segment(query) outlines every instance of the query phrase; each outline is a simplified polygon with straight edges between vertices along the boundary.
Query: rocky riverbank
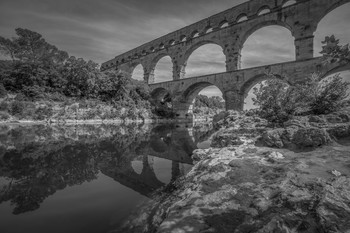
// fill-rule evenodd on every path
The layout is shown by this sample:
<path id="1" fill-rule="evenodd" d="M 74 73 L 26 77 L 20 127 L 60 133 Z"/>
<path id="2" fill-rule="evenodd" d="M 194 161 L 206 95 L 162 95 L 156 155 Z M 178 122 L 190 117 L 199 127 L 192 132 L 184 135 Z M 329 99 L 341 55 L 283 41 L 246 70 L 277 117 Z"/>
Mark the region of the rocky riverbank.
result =
<path id="1" fill-rule="evenodd" d="M 329 115 L 297 117 L 278 128 L 273 128 L 264 120 L 254 116 L 241 115 L 235 112 L 225 113 L 213 120 L 218 131 L 212 138 L 211 149 L 199 149 L 193 152 L 194 166 L 190 172 L 172 186 L 172 192 L 159 196 L 149 203 L 144 204 L 131 220 L 126 222 L 124 232 L 266 232 L 350 232 L 350 109 Z"/>

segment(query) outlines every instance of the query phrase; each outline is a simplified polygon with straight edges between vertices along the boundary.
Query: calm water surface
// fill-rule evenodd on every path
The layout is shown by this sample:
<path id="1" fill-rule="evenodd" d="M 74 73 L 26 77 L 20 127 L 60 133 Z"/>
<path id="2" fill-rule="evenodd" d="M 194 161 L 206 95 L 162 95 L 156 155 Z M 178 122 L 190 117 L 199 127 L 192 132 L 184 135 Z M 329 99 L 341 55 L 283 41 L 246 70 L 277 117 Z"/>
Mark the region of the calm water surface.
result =
<path id="1" fill-rule="evenodd" d="M 59 127 L 35 126 L 4 126 L 0 127 L 0 233 L 48 233 L 108 232 L 121 226 L 138 205 L 152 197 L 152 193 L 165 187 L 188 171 L 192 165 L 191 154 L 194 149 L 207 146 L 211 130 L 205 126 L 193 128 L 186 125 L 130 126 L 103 126 L 83 125 Z"/>

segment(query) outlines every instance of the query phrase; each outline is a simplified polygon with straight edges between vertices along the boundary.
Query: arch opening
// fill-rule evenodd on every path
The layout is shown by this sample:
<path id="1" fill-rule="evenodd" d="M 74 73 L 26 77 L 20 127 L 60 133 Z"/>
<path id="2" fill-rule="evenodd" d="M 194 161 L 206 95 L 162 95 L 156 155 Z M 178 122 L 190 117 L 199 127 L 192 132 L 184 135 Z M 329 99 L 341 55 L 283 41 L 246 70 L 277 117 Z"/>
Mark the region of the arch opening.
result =
<path id="1" fill-rule="evenodd" d="M 194 97 L 192 111 L 196 118 L 198 118 L 204 116 L 213 116 L 225 110 L 225 102 L 223 98 L 223 95 L 220 89 L 213 85 L 206 87 L 199 91 L 199 92 L 195 98 Z"/>
<path id="2" fill-rule="evenodd" d="M 180 41 L 183 42 L 187 41 L 187 37 L 184 35 L 183 34 L 180 38 Z"/>
<path id="3" fill-rule="evenodd" d="M 317 29 L 314 35 L 314 57 L 318 57 L 323 55 L 319 53 L 322 51 L 322 45 L 323 47 L 322 41 L 324 41 L 325 37 L 333 35 L 340 40 L 340 44 L 346 44 L 350 43 L 350 32 L 349 28 L 350 16 L 349 11 L 350 13 L 350 3 L 345 3 L 339 7 L 339 6 L 331 11 L 322 18 L 317 27 Z"/>
<path id="4" fill-rule="evenodd" d="M 195 118 L 213 116 L 221 111 L 225 110 L 225 102 L 223 98 L 223 95 L 220 89 L 211 83 L 207 82 L 201 82 L 192 85 L 186 89 L 186 90 L 183 94 L 182 98 L 184 103 L 186 103 L 187 111 L 186 109 L 186 114 L 195 116 Z"/>
<path id="5" fill-rule="evenodd" d="M 261 7 L 258 12 L 257 14 L 258 16 L 270 13 L 272 11 L 268 8 L 270 7 L 265 6 L 263 7 Z"/>
<path id="6" fill-rule="evenodd" d="M 199 36 L 199 32 L 197 31 L 195 31 L 193 32 L 191 37 L 194 38 L 200 37 Z"/>
<path id="7" fill-rule="evenodd" d="M 173 65 L 172 60 L 169 55 L 164 55 L 166 56 L 161 57 L 156 63 L 155 67 L 153 71 L 154 79 L 154 83 L 164 82 L 173 80 Z"/>
<path id="8" fill-rule="evenodd" d="M 136 66 L 133 71 L 131 77 L 133 79 L 141 81 L 144 81 L 144 69 L 142 65 L 140 64 Z"/>
<path id="9" fill-rule="evenodd" d="M 222 47 L 218 45 L 210 42 L 204 44 L 200 44 L 196 46 L 191 50 L 188 51 L 187 55 L 186 69 L 186 73 L 185 78 L 189 77 L 193 77 L 211 74 L 218 73 L 226 71 L 226 58 L 223 52 Z"/>
<path id="10" fill-rule="evenodd" d="M 275 25 L 273 26 L 266 26 L 259 29 L 252 33 L 253 34 L 248 33 L 249 37 L 245 40 L 243 48 L 241 52 L 242 60 L 242 67 L 243 69 L 254 67 L 267 65 L 295 60 L 295 52 L 294 39 L 290 31 L 284 27 Z"/>
<path id="11" fill-rule="evenodd" d="M 244 98 L 244 103 L 243 110 L 247 110 L 259 108 L 259 106 L 254 104 L 254 103 L 253 99 L 257 97 L 256 96 L 254 93 L 254 89 L 257 88 L 259 89 L 260 87 L 265 86 L 267 85 L 266 81 L 270 79 L 271 79 L 271 77 L 265 74 L 261 74 L 254 77 L 244 84 L 241 89 L 241 93 L 243 94 Z M 282 78 L 278 75 L 274 76 L 281 79 Z M 288 84 L 288 82 L 285 83 Z"/>
<path id="12" fill-rule="evenodd" d="M 290 0 L 286 2 L 282 5 L 282 9 L 283 8 L 293 5 L 297 3 L 296 0 Z"/>
<path id="13" fill-rule="evenodd" d="M 205 29 L 205 34 L 207 34 L 213 32 L 213 28 L 210 26 Z"/>
<path id="14" fill-rule="evenodd" d="M 219 28 L 224 28 L 229 26 L 229 24 L 227 20 L 222 21 L 219 25 Z"/>
<path id="15" fill-rule="evenodd" d="M 242 14 L 238 16 L 236 22 L 238 23 L 248 20 L 248 18 L 246 14 Z"/>

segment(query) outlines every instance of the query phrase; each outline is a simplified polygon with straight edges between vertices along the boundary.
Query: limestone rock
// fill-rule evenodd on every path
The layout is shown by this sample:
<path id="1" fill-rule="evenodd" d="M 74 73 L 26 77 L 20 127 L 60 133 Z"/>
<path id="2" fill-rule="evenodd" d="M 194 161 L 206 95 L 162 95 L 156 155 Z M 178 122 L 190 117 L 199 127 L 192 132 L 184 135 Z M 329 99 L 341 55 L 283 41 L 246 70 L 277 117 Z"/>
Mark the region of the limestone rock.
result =
<path id="1" fill-rule="evenodd" d="M 302 128 L 297 131 L 294 135 L 292 141 L 294 144 L 300 147 L 315 147 L 327 144 L 331 142 L 331 139 L 329 135 L 326 131 L 326 130 L 318 128 Z"/>
<path id="2" fill-rule="evenodd" d="M 223 148 L 221 147 L 235 146 L 244 144 L 244 143 L 237 134 L 235 134 L 228 132 L 223 131 L 219 131 L 213 138 L 211 145 L 212 147 Z"/>

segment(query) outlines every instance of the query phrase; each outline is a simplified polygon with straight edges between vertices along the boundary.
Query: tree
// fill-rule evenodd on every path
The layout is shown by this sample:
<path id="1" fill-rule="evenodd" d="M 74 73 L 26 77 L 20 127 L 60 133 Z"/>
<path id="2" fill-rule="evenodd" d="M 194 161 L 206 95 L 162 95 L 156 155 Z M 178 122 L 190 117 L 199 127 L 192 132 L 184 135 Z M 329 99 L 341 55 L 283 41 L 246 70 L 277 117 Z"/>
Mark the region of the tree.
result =
<path id="1" fill-rule="evenodd" d="M 345 64 L 350 62 L 350 48 L 349 44 L 343 45 L 339 45 L 339 39 L 336 39 L 334 35 L 330 36 L 327 36 L 323 42 L 324 46 L 322 46 L 322 51 L 320 52 L 323 56 L 324 61 L 327 63 L 336 63 Z"/>

